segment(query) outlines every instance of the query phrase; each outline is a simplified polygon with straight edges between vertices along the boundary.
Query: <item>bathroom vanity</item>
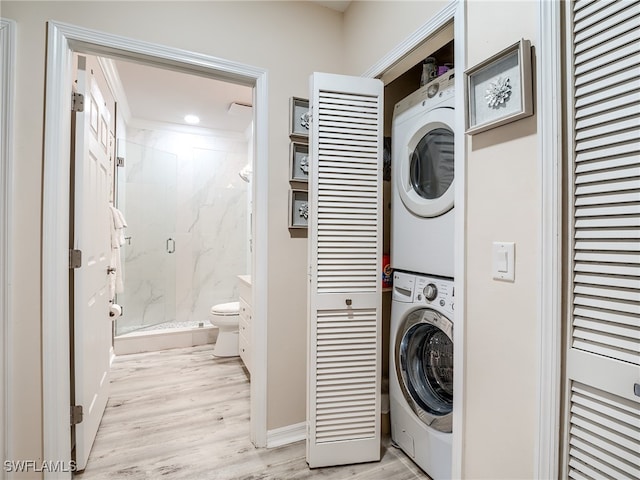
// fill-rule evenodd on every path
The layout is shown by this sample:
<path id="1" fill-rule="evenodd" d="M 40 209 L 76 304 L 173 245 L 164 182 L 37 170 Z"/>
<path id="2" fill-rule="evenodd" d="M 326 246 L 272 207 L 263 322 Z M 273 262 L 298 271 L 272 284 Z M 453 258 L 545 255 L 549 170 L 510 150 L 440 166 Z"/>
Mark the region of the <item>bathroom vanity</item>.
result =
<path id="1" fill-rule="evenodd" d="M 251 301 L 252 297 L 252 284 L 250 275 L 238 275 L 239 311 L 239 353 L 249 373 L 251 373 L 251 333 L 252 311 Z"/>

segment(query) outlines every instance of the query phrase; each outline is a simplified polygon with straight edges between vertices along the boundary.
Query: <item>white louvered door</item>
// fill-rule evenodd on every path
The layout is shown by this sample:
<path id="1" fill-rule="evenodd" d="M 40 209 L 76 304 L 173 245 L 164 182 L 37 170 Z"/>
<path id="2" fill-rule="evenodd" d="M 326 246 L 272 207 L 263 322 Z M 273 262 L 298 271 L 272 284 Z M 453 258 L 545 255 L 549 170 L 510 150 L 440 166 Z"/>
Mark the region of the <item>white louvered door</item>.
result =
<path id="1" fill-rule="evenodd" d="M 382 106 L 383 84 L 380 80 L 316 73 L 311 78 L 310 105 L 312 117 L 310 134 L 309 219 L 309 264 L 310 268 L 307 412 L 307 461 L 310 467 L 318 467 L 380 460 L 381 289 L 380 270 L 382 251 Z"/>
<path id="2" fill-rule="evenodd" d="M 633 387 L 640 388 L 640 27 L 640 1 L 587 0 L 570 3 L 568 14 L 573 75 L 569 90 L 573 92 L 572 122 L 574 134 L 571 161 L 573 175 L 571 221 L 573 273 L 566 364 L 568 385 L 563 478 L 598 479 L 640 479 L 640 395 Z"/>

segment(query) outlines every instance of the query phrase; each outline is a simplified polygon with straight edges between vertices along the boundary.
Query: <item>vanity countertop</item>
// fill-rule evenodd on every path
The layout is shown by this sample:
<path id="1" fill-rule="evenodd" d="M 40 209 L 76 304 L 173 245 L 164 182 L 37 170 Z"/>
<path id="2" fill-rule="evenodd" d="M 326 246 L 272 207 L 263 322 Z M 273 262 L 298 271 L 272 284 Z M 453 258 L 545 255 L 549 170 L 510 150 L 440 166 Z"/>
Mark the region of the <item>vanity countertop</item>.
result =
<path id="1" fill-rule="evenodd" d="M 238 279 L 245 284 L 250 287 L 252 286 L 251 275 L 237 275 Z"/>

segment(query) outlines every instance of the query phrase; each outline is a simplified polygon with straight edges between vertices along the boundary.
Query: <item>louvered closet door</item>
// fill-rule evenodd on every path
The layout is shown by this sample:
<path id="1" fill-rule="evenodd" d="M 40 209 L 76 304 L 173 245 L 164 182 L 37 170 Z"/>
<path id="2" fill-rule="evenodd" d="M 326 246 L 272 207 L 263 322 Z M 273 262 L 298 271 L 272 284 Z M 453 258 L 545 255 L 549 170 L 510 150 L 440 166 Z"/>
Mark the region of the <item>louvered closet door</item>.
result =
<path id="1" fill-rule="evenodd" d="M 382 102 L 383 84 L 379 80 L 315 73 L 311 80 L 310 104 L 312 117 L 310 137 L 311 169 L 309 180 L 310 215 L 309 220 L 309 257 L 310 267 L 309 314 L 308 415 L 307 461 L 311 467 L 318 467 L 380 460 L 381 289 L 380 272 L 382 250 Z"/>
<path id="2" fill-rule="evenodd" d="M 573 192 L 572 225 L 573 287 L 567 360 L 568 402 L 564 476 L 570 478 L 640 479 L 640 397 L 634 394 L 634 384 L 640 385 L 640 30 L 640 1 L 596 1 L 571 2 L 569 12 L 574 76 L 570 88 L 573 92 Z"/>

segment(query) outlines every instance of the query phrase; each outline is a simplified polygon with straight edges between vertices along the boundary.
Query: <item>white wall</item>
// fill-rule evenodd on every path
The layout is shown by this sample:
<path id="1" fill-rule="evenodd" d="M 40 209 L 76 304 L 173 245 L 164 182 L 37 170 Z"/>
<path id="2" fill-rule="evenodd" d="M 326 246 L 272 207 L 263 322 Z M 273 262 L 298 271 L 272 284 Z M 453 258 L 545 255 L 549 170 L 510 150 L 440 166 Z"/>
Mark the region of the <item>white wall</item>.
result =
<path id="1" fill-rule="evenodd" d="M 46 20 L 54 20 L 114 34 L 198 52 L 268 69 L 269 105 L 269 230 L 268 234 L 270 275 L 268 284 L 254 287 L 267 290 L 269 302 L 268 322 L 268 384 L 267 413 L 269 429 L 298 423 L 305 419 L 306 277 L 307 239 L 290 237 L 287 225 L 289 135 L 289 100 L 291 96 L 307 97 L 309 75 L 314 71 L 341 72 L 342 21 L 340 13 L 306 2 L 20 2 L 2 1 L 2 16 L 17 21 L 17 68 L 16 95 L 15 136 L 16 167 L 15 172 L 16 212 L 11 230 L 15 247 L 14 258 L 16 268 L 13 273 L 13 356 L 11 360 L 15 382 L 11 387 L 11 400 L 16 409 L 16 428 L 10 441 L 16 459 L 40 459 L 42 454 L 41 291 L 41 221 L 42 149 L 44 106 Z"/>
<path id="2" fill-rule="evenodd" d="M 537 279 L 540 256 L 540 209 L 536 117 L 532 117 L 468 138 L 467 179 L 467 219 L 466 340 L 466 419 L 464 435 L 466 447 L 463 473 L 470 478 L 533 478 L 534 468 L 537 362 L 536 328 L 539 288 Z M 535 48 L 537 37 L 537 1 L 508 2 L 485 2 L 475 1 L 468 4 L 467 54 L 469 66 L 473 66 L 493 54 L 523 38 L 530 39 Z M 494 281 L 491 277 L 491 249 L 493 241 L 512 241 L 516 243 L 514 283 Z"/>

